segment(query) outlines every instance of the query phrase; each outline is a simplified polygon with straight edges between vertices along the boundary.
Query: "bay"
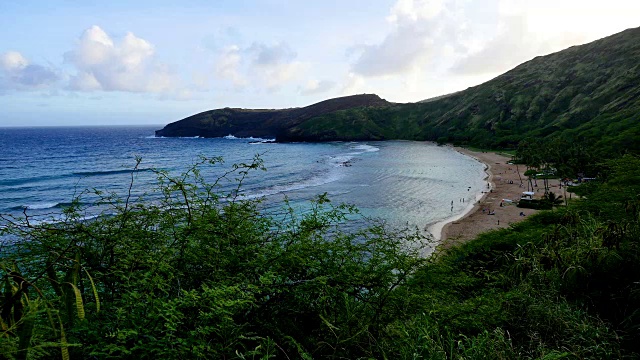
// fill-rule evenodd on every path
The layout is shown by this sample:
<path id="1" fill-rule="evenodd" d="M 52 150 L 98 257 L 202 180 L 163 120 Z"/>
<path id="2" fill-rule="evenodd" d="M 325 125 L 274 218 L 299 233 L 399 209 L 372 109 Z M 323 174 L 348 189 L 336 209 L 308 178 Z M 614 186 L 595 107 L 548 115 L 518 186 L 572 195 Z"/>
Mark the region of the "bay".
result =
<path id="1" fill-rule="evenodd" d="M 159 126 L 0 128 L 0 214 L 20 215 L 24 211 L 36 218 L 53 218 L 76 196 L 83 194 L 80 200 L 89 204 L 99 199 L 84 189 L 94 189 L 126 195 L 136 157 L 143 159 L 134 177 L 134 195 L 142 195 L 156 185 L 156 175 L 151 169 L 162 169 L 176 176 L 185 171 L 202 157 L 223 157 L 224 163 L 202 173 L 211 182 L 235 163 L 248 163 L 258 153 L 268 171 L 252 171 L 243 182 L 242 193 L 246 198 L 264 198 L 267 206 L 278 207 L 286 196 L 295 207 L 304 208 L 308 201 L 319 194 L 327 193 L 333 204 L 347 203 L 356 205 L 365 216 L 383 219 L 391 225 L 418 227 L 422 232 L 437 223 L 441 223 L 466 211 L 486 185 L 484 165 L 447 147 L 442 147 L 426 142 L 396 141 L 372 142 L 291 143 L 287 144 L 265 142 L 261 139 L 240 139 L 230 136 L 223 138 L 156 138 L 153 134 Z M 232 181 L 223 181 L 221 191 L 230 191 L 237 185 Z"/>

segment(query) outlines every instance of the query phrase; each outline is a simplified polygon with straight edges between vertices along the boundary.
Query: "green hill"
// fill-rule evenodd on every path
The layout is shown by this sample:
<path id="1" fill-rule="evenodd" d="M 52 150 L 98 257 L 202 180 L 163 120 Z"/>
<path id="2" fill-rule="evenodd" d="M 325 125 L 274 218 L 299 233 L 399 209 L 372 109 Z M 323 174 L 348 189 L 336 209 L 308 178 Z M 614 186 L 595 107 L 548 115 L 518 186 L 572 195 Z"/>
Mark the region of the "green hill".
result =
<path id="1" fill-rule="evenodd" d="M 637 60 L 640 56 L 640 28 L 635 28 L 585 45 L 572 47 L 563 51 L 531 60 L 486 83 L 446 97 L 425 103 L 403 104 L 381 109 L 355 109 L 328 114 L 311 119 L 289 130 L 290 137 L 300 140 L 346 138 L 369 133 L 372 138 L 434 140 L 469 144 L 487 147 L 513 147 L 524 137 L 544 137 L 563 134 L 572 135 L 596 142 L 606 147 L 617 146 L 639 150 L 636 140 L 640 134 L 640 68 Z"/>
<path id="2" fill-rule="evenodd" d="M 640 28 L 635 28 L 580 46 L 574 46 L 559 52 L 535 58 L 483 84 L 446 96 L 419 103 L 395 104 L 386 102 L 374 95 L 361 95 L 352 97 L 333 99 L 304 108 L 266 111 L 226 109 L 208 111 L 168 125 L 157 133 L 163 136 L 222 136 L 235 129 L 237 136 L 274 136 L 280 141 L 382 140 L 395 139 L 428 140 L 495 148 L 514 148 L 520 140 L 529 137 L 543 138 L 565 136 L 599 146 L 603 152 L 640 152 L 640 146 L 636 140 L 640 134 Z M 338 102 L 342 106 L 318 106 Z M 252 121 L 243 120 L 256 113 Z"/>
<path id="3" fill-rule="evenodd" d="M 306 107 L 283 109 L 248 109 L 226 108 L 206 111 L 167 125 L 161 130 L 156 131 L 156 136 L 177 137 L 191 137 L 195 136 L 208 137 L 222 137 L 230 134 L 241 137 L 281 138 L 285 136 L 285 131 L 298 125 L 308 119 L 352 108 L 363 108 L 367 107 L 376 108 L 385 107 L 392 104 L 375 95 L 363 94 L 326 100 Z"/>

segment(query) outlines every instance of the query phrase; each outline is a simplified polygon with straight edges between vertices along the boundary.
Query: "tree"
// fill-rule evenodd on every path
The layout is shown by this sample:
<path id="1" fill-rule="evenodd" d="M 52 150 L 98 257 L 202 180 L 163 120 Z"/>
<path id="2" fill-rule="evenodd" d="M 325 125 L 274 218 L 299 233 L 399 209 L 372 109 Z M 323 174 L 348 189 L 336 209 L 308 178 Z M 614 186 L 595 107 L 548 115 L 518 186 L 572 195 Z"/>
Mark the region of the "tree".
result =
<path id="1" fill-rule="evenodd" d="M 545 193 L 542 199 L 542 201 L 552 206 L 558 206 L 562 204 L 563 202 L 563 196 L 557 196 L 554 192 L 548 191 L 550 192 Z"/>

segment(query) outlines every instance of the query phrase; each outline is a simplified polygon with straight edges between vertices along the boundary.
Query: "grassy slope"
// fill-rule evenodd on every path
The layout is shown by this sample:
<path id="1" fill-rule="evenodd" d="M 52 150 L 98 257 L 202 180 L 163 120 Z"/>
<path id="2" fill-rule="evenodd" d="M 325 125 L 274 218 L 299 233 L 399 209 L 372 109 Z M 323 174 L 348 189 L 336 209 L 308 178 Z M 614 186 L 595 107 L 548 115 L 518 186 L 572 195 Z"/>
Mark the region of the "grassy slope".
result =
<path id="1" fill-rule="evenodd" d="M 585 45 L 572 47 L 563 51 L 531 60 L 488 82 L 444 98 L 424 103 L 394 105 L 385 109 L 363 108 L 340 111 L 312 118 L 289 130 L 289 135 L 297 139 L 310 140 L 349 139 L 402 139 L 441 140 L 487 147 L 515 147 L 518 141 L 526 137 L 544 137 L 568 135 L 594 142 L 610 151 L 625 147 L 637 153 L 640 149 L 635 141 L 640 130 L 640 66 L 637 61 L 640 56 L 640 28 L 635 28 Z"/>

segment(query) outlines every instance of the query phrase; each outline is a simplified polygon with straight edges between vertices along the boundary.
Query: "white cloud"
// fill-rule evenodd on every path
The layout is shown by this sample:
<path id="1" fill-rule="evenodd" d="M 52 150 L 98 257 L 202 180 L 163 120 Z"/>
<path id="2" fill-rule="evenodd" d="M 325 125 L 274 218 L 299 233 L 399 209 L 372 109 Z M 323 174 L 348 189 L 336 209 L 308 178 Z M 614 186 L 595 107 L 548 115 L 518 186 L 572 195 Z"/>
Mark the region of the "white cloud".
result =
<path id="1" fill-rule="evenodd" d="M 255 42 L 247 49 L 247 53 L 251 55 L 253 65 L 262 66 L 275 66 L 286 63 L 289 63 L 295 59 L 297 55 L 286 43 L 280 43 L 270 46 L 259 42 Z"/>
<path id="2" fill-rule="evenodd" d="M 366 46 L 364 50 L 356 62 L 353 66 L 353 71 L 364 76 L 371 76 L 392 75 L 404 73 L 424 64 L 428 59 L 431 41 L 428 37 L 428 33 L 423 28 L 411 26 L 400 26 L 385 38 L 381 44 Z"/>
<path id="3" fill-rule="evenodd" d="M 464 30 L 464 22 L 459 21 L 455 2 L 442 0 L 433 1 L 423 0 L 398 0 L 392 8 L 387 19 L 391 26 L 391 30 L 379 44 L 360 46 L 361 53 L 351 68 L 352 72 L 365 76 L 407 75 L 428 66 L 432 58 L 436 57 L 443 47 L 448 46 L 459 47 L 459 34 Z"/>
<path id="4" fill-rule="evenodd" d="M 81 72 L 74 76 L 70 79 L 70 83 L 69 85 L 71 89 L 85 91 L 101 90 L 102 88 L 101 84 L 98 81 L 93 75 L 92 73 L 88 72 Z"/>
<path id="5" fill-rule="evenodd" d="M 401 23 L 408 21 L 416 22 L 425 19 L 432 19 L 441 13 L 444 9 L 444 1 L 442 0 L 421 1 L 411 0 L 398 0 L 391 9 L 391 13 L 388 17 L 387 20 L 393 23 Z"/>
<path id="6" fill-rule="evenodd" d="M 605 1 L 597 0 L 544 0 L 530 1 L 500 0 L 499 12 L 506 15 L 513 14 L 527 16 L 528 30 L 542 38 L 553 38 L 555 42 L 562 43 L 566 46 L 575 45 L 570 39 L 564 42 L 560 41 L 567 34 L 581 34 L 588 42 L 626 29 L 638 26 L 638 13 L 640 13 L 640 2 L 625 0 L 609 0 Z"/>
<path id="7" fill-rule="evenodd" d="M 120 41 L 115 41 L 100 27 L 94 25 L 83 33 L 73 50 L 65 54 L 65 60 L 75 66 L 77 73 L 70 78 L 69 87 L 74 90 L 89 91 L 95 90 L 112 91 L 163 93 L 169 92 L 178 86 L 178 80 L 174 74 L 168 66 L 159 62 L 154 58 L 155 50 L 153 45 L 147 41 L 129 32 Z"/>
<path id="8" fill-rule="evenodd" d="M 347 50 L 347 57 L 351 59 L 350 70 L 351 76 L 345 87 L 349 89 L 367 79 L 377 78 L 402 84 L 402 94 L 427 92 L 440 85 L 432 83 L 439 80 L 450 81 L 457 77 L 469 79 L 468 85 L 474 85 L 479 78 L 487 79 L 506 71 L 536 56 L 544 55 L 609 35 L 626 28 L 638 26 L 637 15 L 640 11 L 640 3 L 623 0 L 610 0 L 605 3 L 595 0 L 539 0 L 535 1 L 519 0 L 488 0 L 481 3 L 467 0 L 397 0 L 391 7 L 386 18 L 389 29 L 379 41 L 367 44 L 357 44 Z"/>
<path id="9" fill-rule="evenodd" d="M 323 80 L 321 81 L 313 79 L 308 81 L 304 87 L 300 91 L 300 95 L 313 95 L 317 94 L 324 93 L 334 88 L 336 85 L 335 81 Z"/>
<path id="10" fill-rule="evenodd" d="M 262 81 L 267 90 L 271 91 L 276 90 L 283 85 L 296 77 L 302 68 L 302 63 L 295 61 L 297 55 L 286 43 L 280 43 L 270 46 L 260 43 L 254 42 L 246 51 L 250 58 L 250 63 L 251 67 Z"/>
<path id="11" fill-rule="evenodd" d="M 59 80 L 59 76 L 52 68 L 36 64 L 32 64 L 20 53 L 16 51 L 8 51 L 0 56 L 0 90 L 12 89 L 13 90 L 37 90 L 49 87 Z"/>
<path id="12" fill-rule="evenodd" d="M 640 11 L 640 2 L 631 2 L 623 0 L 610 0 L 606 2 L 586 0 L 564 0 L 560 2 L 553 0 L 540 0 L 533 2 L 518 0 L 500 0 L 497 7 L 497 35 L 487 39 L 480 39 L 478 46 L 455 63 L 451 70 L 455 73 L 465 75 L 490 74 L 499 74 L 535 57 L 562 50 L 570 46 L 589 42 L 611 34 L 624 28 L 637 26 L 637 15 Z"/>
<path id="13" fill-rule="evenodd" d="M 507 70 L 520 63 L 529 59 L 539 53 L 543 44 L 532 41 L 526 27 L 527 18 L 520 15 L 510 15 L 502 18 L 499 28 L 499 32 L 497 36 L 485 42 L 478 51 L 472 53 L 458 61 L 452 68 L 453 73 L 466 74 L 480 74 L 497 73 Z"/>
<path id="14" fill-rule="evenodd" d="M 341 91 L 343 95 L 352 95 L 358 93 L 365 93 L 367 88 L 365 81 L 363 77 L 357 74 L 349 73 L 343 86 Z"/>
<path id="15" fill-rule="evenodd" d="M 224 49 L 218 60 L 216 71 L 217 75 L 222 78 L 231 81 L 235 88 L 242 88 L 247 85 L 247 81 L 241 73 L 242 56 L 240 48 L 234 45 Z"/>
<path id="16" fill-rule="evenodd" d="M 285 43 L 280 43 L 273 45 L 268 45 L 255 41 L 251 46 L 243 49 L 236 45 L 226 47 L 219 56 L 216 68 L 216 74 L 221 78 L 230 81 L 236 88 L 240 89 L 249 85 L 248 79 L 257 80 L 250 85 L 258 88 L 262 87 L 269 91 L 273 91 L 296 79 L 304 67 L 302 63 L 295 60 L 297 54 Z"/>
<path id="17" fill-rule="evenodd" d="M 28 61 L 19 52 L 15 51 L 9 51 L 5 53 L 0 58 L 0 65 L 2 66 L 2 70 L 9 72 L 22 70 L 28 65 Z"/>

